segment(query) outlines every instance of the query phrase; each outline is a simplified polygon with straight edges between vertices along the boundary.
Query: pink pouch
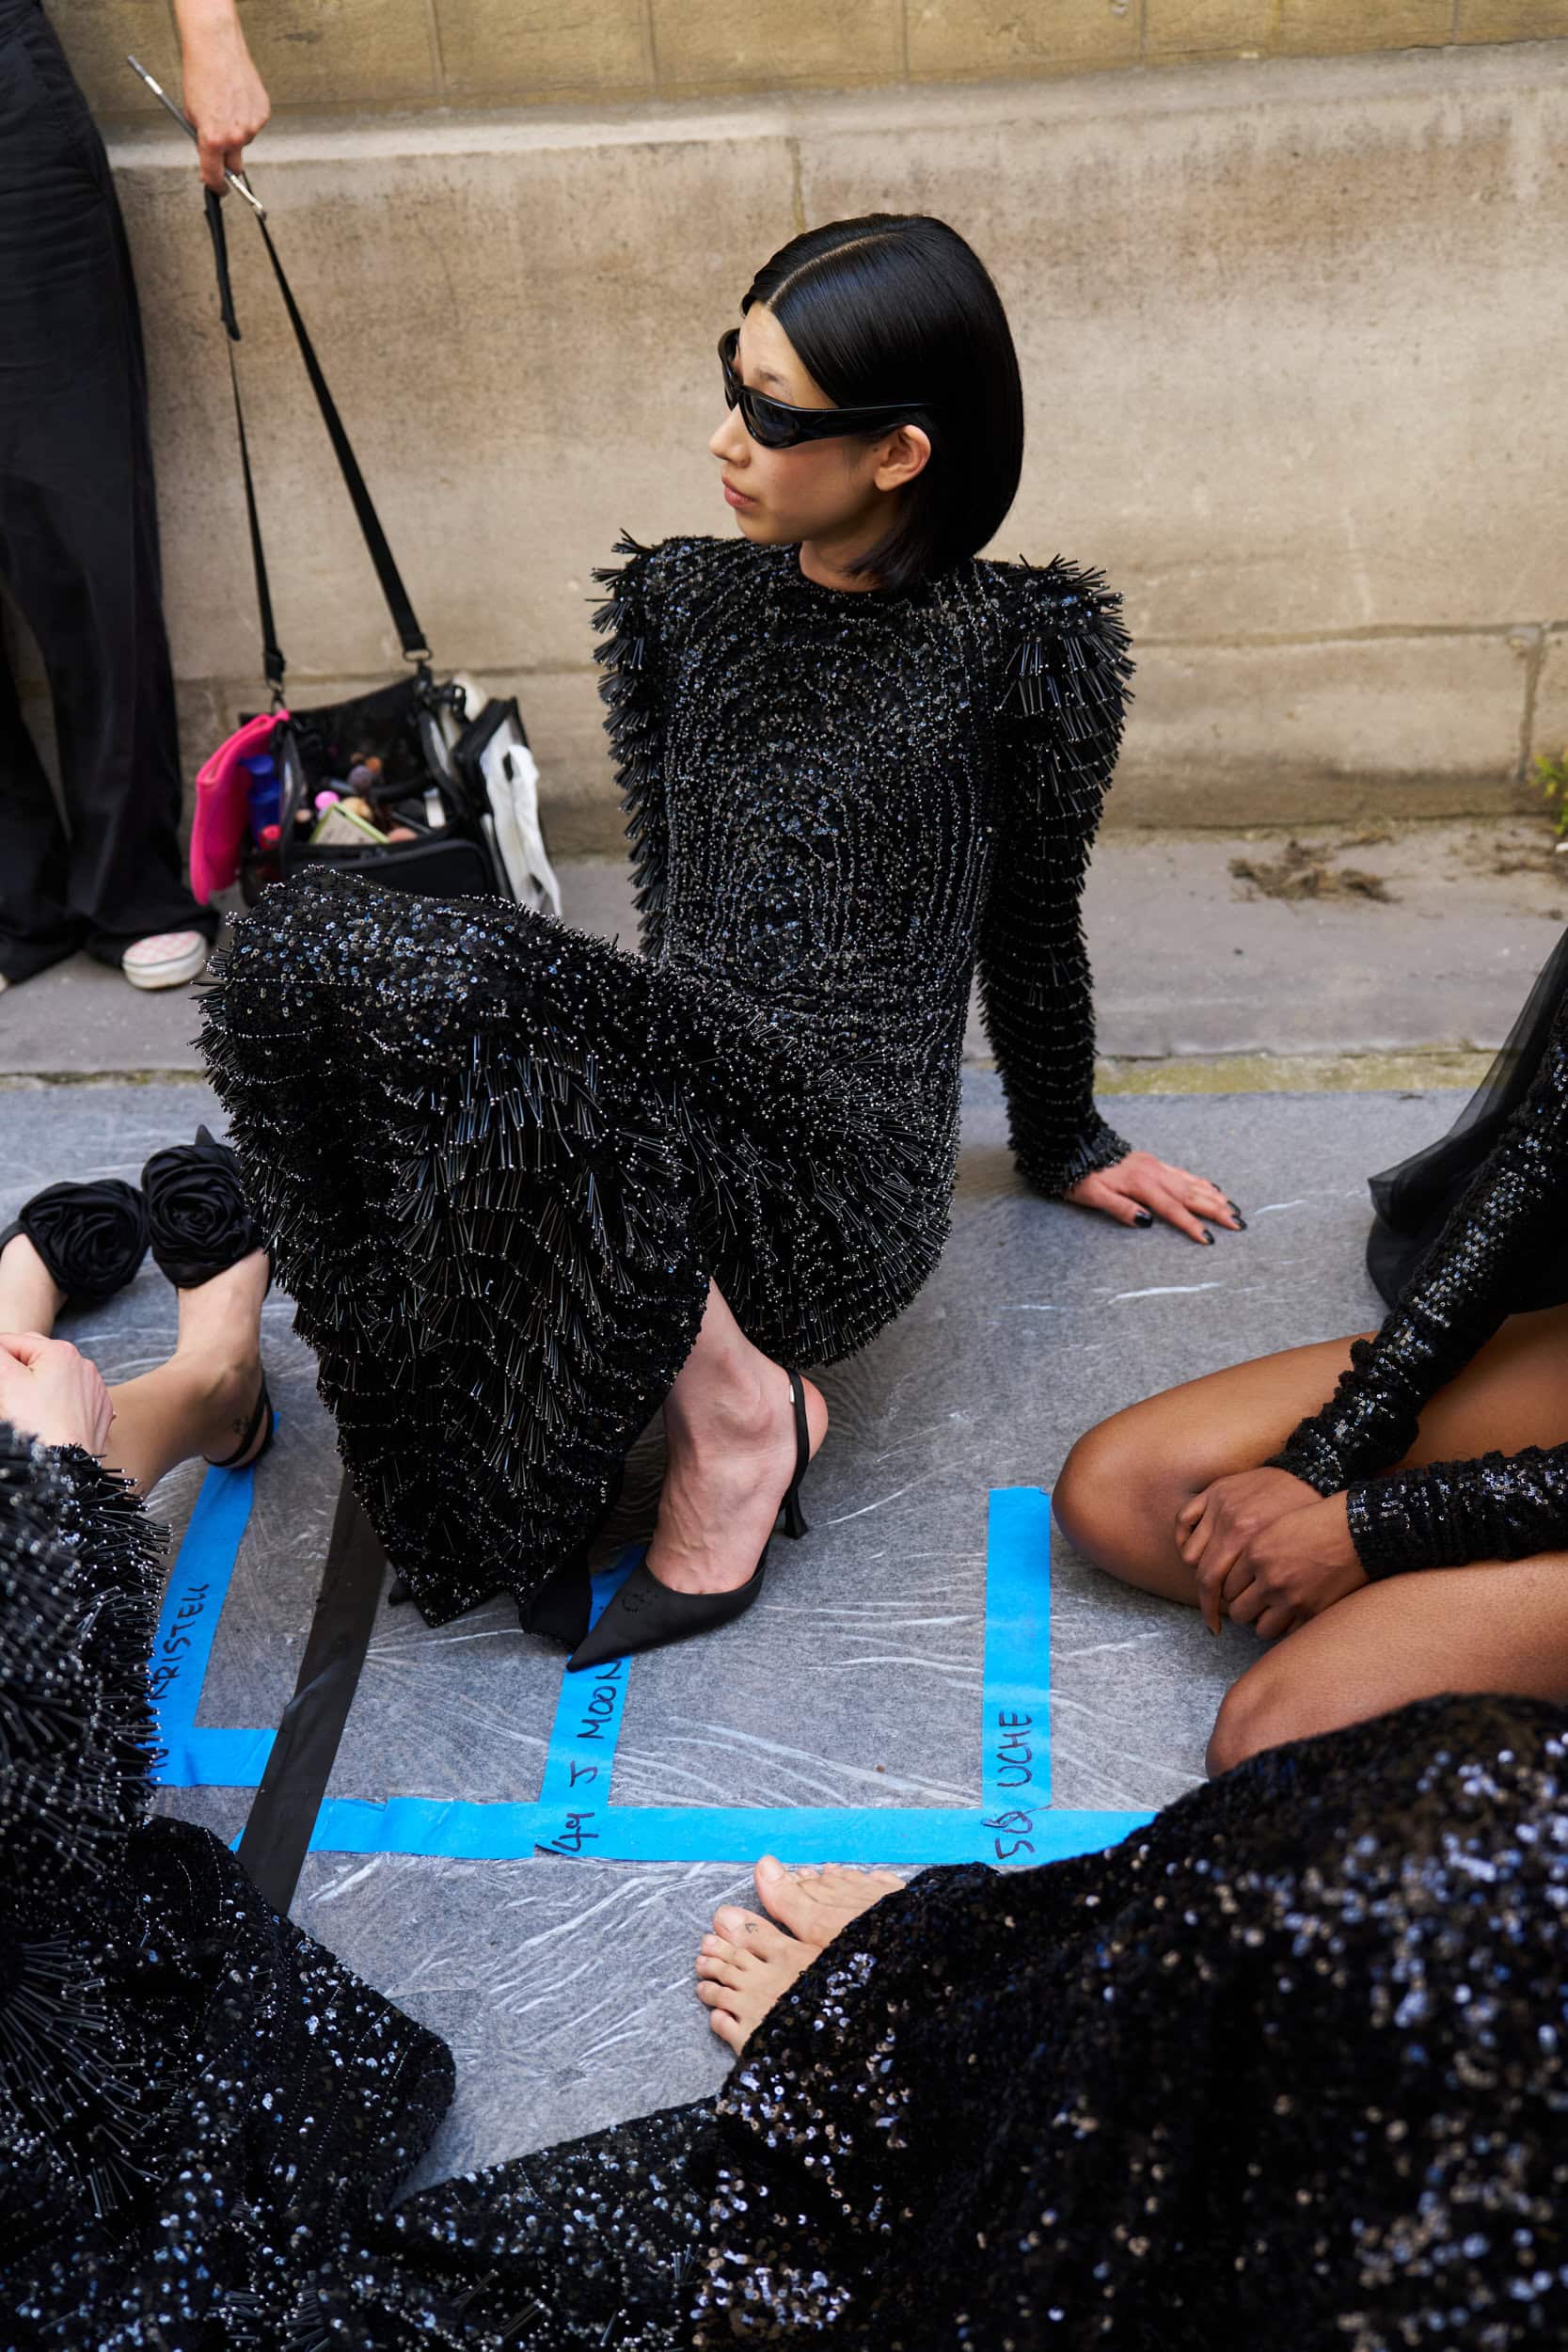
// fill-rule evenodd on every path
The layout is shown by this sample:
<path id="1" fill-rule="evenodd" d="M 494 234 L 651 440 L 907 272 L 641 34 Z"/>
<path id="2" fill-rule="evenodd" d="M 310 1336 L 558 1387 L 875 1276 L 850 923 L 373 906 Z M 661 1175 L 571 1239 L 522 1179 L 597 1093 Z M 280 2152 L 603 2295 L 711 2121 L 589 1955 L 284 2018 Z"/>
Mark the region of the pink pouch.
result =
<path id="1" fill-rule="evenodd" d="M 276 726 L 290 716 L 282 709 L 253 717 L 222 743 L 198 771 L 189 864 L 192 891 L 198 900 L 208 904 L 215 892 L 232 886 L 238 879 L 241 850 L 247 833 L 249 772 L 241 763 L 249 755 L 268 749 Z"/>

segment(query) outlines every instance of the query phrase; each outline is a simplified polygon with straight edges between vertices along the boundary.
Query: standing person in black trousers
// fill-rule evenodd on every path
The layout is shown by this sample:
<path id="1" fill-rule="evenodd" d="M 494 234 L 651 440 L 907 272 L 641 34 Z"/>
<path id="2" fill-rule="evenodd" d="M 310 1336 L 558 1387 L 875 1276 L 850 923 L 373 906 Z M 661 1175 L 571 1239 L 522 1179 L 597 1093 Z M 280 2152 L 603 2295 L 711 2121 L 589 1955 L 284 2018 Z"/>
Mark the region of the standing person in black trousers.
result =
<path id="1" fill-rule="evenodd" d="M 144 355 L 129 253 L 104 150 L 40 0 L 0 0 L 0 580 L 31 628 L 44 660 L 55 711 L 65 802 L 64 821 L 23 719 L 14 679 L 0 656 L 0 990 L 84 948 L 143 989 L 180 985 L 201 971 L 217 917 L 196 904 L 183 879 L 178 834 L 182 792 L 174 691 L 164 617 Z M 200 134 L 200 175 L 215 189 L 268 117 L 268 103 L 231 0 L 177 0 L 186 109 Z"/>

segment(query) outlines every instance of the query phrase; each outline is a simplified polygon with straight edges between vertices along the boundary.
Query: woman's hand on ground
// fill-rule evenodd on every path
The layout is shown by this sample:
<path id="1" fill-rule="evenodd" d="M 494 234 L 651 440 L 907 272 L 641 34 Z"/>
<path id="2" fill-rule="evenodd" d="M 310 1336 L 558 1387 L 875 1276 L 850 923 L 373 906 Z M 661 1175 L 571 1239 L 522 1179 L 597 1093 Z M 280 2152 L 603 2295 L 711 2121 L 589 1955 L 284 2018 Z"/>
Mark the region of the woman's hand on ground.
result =
<path id="1" fill-rule="evenodd" d="M 1250 1624 L 1261 1640 L 1276 1640 L 1323 1612 L 1368 1581 L 1350 1536 L 1346 1496 L 1339 1493 L 1282 1516 L 1246 1543 L 1226 1579 L 1223 1597 L 1226 1613 L 1237 1623 Z"/>
<path id="2" fill-rule="evenodd" d="M 1132 1152 L 1115 1165 L 1082 1178 L 1063 1196 L 1068 1201 L 1101 1211 L 1119 1223 L 1148 1225 L 1160 1217 L 1202 1245 L 1213 1242 L 1204 1221 L 1232 1230 L 1244 1230 L 1244 1222 L 1232 1201 L 1213 1184 L 1142 1151 Z"/>
<path id="3" fill-rule="evenodd" d="M 78 1445 L 96 1456 L 104 1450 L 114 1414 L 108 1389 L 97 1368 L 69 1343 L 25 1334 L 0 1334 L 0 1417 L 21 1433 L 52 1446 Z"/>
<path id="4" fill-rule="evenodd" d="M 1193 1498 L 1180 1510 L 1175 1523 L 1175 1539 L 1182 1559 L 1196 1572 L 1198 1603 L 1211 1632 L 1218 1633 L 1224 1613 L 1222 1598 L 1227 1580 L 1249 1543 L 1284 1516 L 1300 1512 L 1322 1501 L 1314 1487 L 1281 1469 L 1265 1467 L 1221 1477 Z"/>

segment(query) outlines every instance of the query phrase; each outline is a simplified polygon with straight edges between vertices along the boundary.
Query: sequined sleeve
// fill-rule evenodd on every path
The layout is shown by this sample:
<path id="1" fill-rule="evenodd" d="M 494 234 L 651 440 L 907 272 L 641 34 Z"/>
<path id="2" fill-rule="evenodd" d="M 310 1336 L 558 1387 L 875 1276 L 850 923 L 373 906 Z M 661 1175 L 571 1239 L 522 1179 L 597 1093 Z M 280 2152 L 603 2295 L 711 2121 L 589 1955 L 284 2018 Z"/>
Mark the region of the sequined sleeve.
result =
<path id="1" fill-rule="evenodd" d="M 594 579 L 609 594 L 594 614 L 594 627 L 605 640 L 594 655 L 603 671 L 599 691 L 607 709 L 606 725 L 616 768 L 630 853 L 641 941 L 645 955 L 657 957 L 662 944 L 662 915 L 669 860 L 664 764 L 664 701 L 659 619 L 662 590 L 679 542 L 646 548 L 624 534 L 613 551 L 626 559 L 623 564 L 595 570 Z"/>
<path id="2" fill-rule="evenodd" d="M 1532 1086 L 1375 1339 L 1355 1343 L 1350 1366 L 1325 1407 L 1300 1423 L 1275 1462 L 1325 1495 L 1347 1490 L 1400 1460 L 1415 1441 L 1421 1407 L 1466 1365 L 1505 1319 L 1533 1261 L 1560 1232 L 1568 1206 L 1568 1009 L 1565 1003 Z M 1352 1529 L 1370 1572 L 1497 1556 L 1501 1519 L 1509 1508 L 1485 1463 L 1405 1472 L 1351 1502 Z M 1535 1479 L 1528 1469 L 1513 1474 L 1522 1515 L 1537 1532 L 1526 1549 L 1544 1548 L 1541 1498 L 1568 1490 L 1561 1467 Z M 1568 1540 L 1568 1518 L 1549 1515 L 1555 1542 Z M 1527 1489 L 1538 1499 L 1524 1511 Z"/>
<path id="3" fill-rule="evenodd" d="M 1429 1465 L 1373 1480 L 1351 1489 L 1347 1499 L 1349 1528 L 1360 1561 L 1370 1578 L 1486 1560 L 1504 1560 L 1568 1549 L 1568 1444 L 1548 1449 L 1528 1448 L 1512 1456 L 1494 1452 L 1474 1460 Z"/>
<path id="4" fill-rule="evenodd" d="M 1123 1159 L 1131 1148 L 1098 1113 L 1093 1097 L 1095 1034 L 1090 969 L 1082 927 L 1081 898 L 1088 857 L 1119 746 L 1131 664 L 1117 598 L 1098 577 L 1059 563 L 1018 574 L 998 721 L 1001 766 L 996 856 L 979 951 L 980 1006 L 1006 1094 L 1012 1145 L 1022 1172 L 1038 1192 L 1058 1197 L 1085 1175 Z"/>

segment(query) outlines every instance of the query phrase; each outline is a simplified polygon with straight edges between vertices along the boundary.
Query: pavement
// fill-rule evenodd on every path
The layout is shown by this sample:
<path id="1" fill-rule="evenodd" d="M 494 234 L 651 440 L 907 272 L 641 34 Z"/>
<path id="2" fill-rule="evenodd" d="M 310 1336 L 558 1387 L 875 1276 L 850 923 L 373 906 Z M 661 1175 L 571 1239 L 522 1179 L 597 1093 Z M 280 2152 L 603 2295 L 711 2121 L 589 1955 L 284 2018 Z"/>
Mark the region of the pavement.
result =
<path id="1" fill-rule="evenodd" d="M 1470 1082 L 1503 1038 L 1568 914 L 1568 857 L 1556 859 L 1545 823 L 1521 817 L 1496 822 L 1407 824 L 1370 834 L 1341 827 L 1243 834 L 1107 833 L 1099 845 L 1089 878 L 1085 916 L 1094 967 L 1104 1090 L 1259 1090 Z M 191 990 L 142 994 L 83 956 L 0 996 L 0 1078 L 197 1074 L 197 1010 Z M 626 869 L 618 860 L 584 859 L 561 866 L 566 920 L 599 936 L 635 936 Z M 968 1040 L 972 1061 L 989 1058 L 977 1023 Z M 1232 871 L 1239 863 L 1263 875 L 1261 883 Z"/>

